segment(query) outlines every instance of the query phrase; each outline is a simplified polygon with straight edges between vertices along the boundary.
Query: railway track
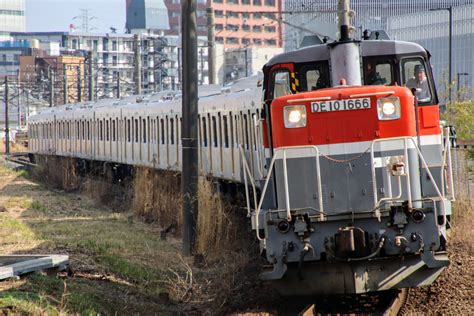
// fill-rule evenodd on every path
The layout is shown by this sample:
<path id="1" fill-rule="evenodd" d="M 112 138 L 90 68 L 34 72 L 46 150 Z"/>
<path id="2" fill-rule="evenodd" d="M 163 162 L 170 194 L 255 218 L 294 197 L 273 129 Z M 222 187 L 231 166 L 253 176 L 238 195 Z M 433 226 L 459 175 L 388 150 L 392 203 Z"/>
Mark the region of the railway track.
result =
<path id="1" fill-rule="evenodd" d="M 401 290 L 396 290 L 353 296 L 338 296 L 324 297 L 316 299 L 316 302 L 308 305 L 297 314 L 301 316 L 328 315 L 374 315 L 395 316 L 401 313 L 408 298 L 408 289 L 403 289 Z"/>

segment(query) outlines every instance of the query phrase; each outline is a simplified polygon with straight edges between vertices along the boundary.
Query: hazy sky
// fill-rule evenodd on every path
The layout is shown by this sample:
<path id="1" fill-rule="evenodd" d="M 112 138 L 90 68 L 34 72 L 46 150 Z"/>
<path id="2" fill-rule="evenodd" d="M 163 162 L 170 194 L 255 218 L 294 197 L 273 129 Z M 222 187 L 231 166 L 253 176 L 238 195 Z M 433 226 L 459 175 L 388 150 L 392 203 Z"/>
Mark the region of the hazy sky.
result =
<path id="1" fill-rule="evenodd" d="M 82 23 L 80 18 L 72 19 L 76 16 L 81 16 L 81 9 L 89 9 L 89 17 L 96 17 L 89 20 L 89 29 L 96 27 L 90 32 L 99 32 L 101 33 L 110 32 L 110 26 L 115 27 L 119 33 L 123 33 L 125 28 L 125 0 L 26 0 L 26 23 L 28 32 L 53 31 L 69 31 L 69 25 L 72 24 L 80 28 Z"/>

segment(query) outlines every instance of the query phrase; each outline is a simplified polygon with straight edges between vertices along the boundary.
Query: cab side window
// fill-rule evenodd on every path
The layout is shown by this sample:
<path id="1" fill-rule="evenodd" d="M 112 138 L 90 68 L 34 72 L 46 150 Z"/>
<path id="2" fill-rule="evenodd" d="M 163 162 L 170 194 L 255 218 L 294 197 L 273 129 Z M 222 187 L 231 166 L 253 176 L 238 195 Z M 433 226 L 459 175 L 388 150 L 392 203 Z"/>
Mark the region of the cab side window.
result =
<path id="1" fill-rule="evenodd" d="M 278 98 L 278 97 L 287 95 L 292 94 L 291 88 L 290 75 L 289 71 L 287 69 L 283 69 L 281 70 L 275 71 L 273 74 L 273 81 L 272 98 Z"/>
<path id="2" fill-rule="evenodd" d="M 425 65 L 421 58 L 410 58 L 402 61 L 402 84 L 411 89 L 416 89 L 416 93 L 419 103 L 428 103 L 432 100 L 432 96 L 430 84 L 427 73 Z"/>
<path id="3" fill-rule="evenodd" d="M 363 66 L 364 84 L 367 85 L 394 85 L 394 79 L 393 64 L 389 60 L 385 59 L 366 59 Z"/>

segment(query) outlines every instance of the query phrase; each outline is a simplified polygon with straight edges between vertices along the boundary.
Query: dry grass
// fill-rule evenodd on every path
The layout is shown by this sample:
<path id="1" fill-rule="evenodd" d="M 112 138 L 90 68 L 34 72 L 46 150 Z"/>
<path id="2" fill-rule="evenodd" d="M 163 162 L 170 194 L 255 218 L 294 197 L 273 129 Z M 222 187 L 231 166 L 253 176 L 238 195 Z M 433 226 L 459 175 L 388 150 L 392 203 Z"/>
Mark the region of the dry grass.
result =
<path id="1" fill-rule="evenodd" d="M 181 273 L 179 255 L 181 246 L 175 241 L 160 241 L 159 227 L 131 219 L 130 213 L 117 213 L 108 208 L 98 207 L 90 200 L 79 195 L 62 191 L 53 191 L 24 178 L 17 172 L 7 169 L 0 163 L 0 205 L 4 206 L 4 211 L 0 215 L 0 253 L 64 253 L 70 256 L 71 267 L 74 272 L 74 278 L 36 275 L 20 280 L 13 280 L 0 283 L 0 311 L 9 314 L 34 314 L 41 315 L 80 314 L 176 314 L 176 307 L 165 304 L 156 298 L 167 288 L 164 282 L 171 273 L 171 268 Z"/>
<path id="2" fill-rule="evenodd" d="M 167 171 L 162 171 L 149 168 L 139 167 L 134 169 L 132 207 L 133 213 L 143 218 L 148 222 L 157 222 L 161 227 L 166 228 L 173 226 L 174 230 L 178 231 L 181 223 L 181 210 L 180 177 L 178 173 Z"/>
<path id="3" fill-rule="evenodd" d="M 456 196 L 456 200 L 453 205 L 452 226 L 453 224 L 453 239 L 466 245 L 471 252 L 474 252 L 474 212 L 473 187 L 469 165 L 473 163 L 468 158 L 465 151 L 458 150 L 457 153 L 458 157 L 455 157 L 456 161 L 454 165 L 454 173 Z"/>
<path id="4" fill-rule="evenodd" d="M 28 150 L 28 148 L 23 146 L 23 145 L 15 143 L 10 143 L 10 153 L 25 152 L 29 151 Z M 1 139 L 0 146 L 0 153 L 5 153 L 5 146 L 4 141 L 5 140 Z"/>
<path id="5" fill-rule="evenodd" d="M 69 157 L 49 156 L 43 155 L 41 156 L 35 156 L 38 168 L 34 170 L 34 175 L 38 180 L 51 186 L 69 191 L 78 190 L 81 184 L 81 180 L 79 176 L 75 159 Z"/>
<path id="6" fill-rule="evenodd" d="M 186 312 L 197 310 L 204 313 L 218 314 L 237 306 L 250 299 L 258 281 L 258 270 L 256 262 L 258 246 L 253 244 L 255 238 L 250 232 L 249 222 L 242 210 L 237 206 L 232 206 L 219 190 L 219 185 L 201 176 L 199 183 L 199 209 L 197 239 L 195 252 L 203 255 L 203 261 L 197 269 L 187 258 L 175 261 L 173 266 L 165 268 L 159 264 L 155 268 L 163 272 L 147 274 L 142 267 L 143 260 L 157 259 L 166 253 L 152 245 L 148 248 L 140 247 L 132 251 L 137 245 L 143 245 L 143 235 L 138 234 L 138 240 L 122 227 L 124 221 L 133 221 L 133 217 L 128 214 L 116 213 L 98 218 L 98 214 L 81 212 L 77 217 L 66 216 L 45 222 L 45 217 L 53 216 L 48 210 L 51 206 L 43 202 L 34 204 L 35 218 L 34 225 L 40 225 L 43 233 L 61 239 L 65 238 L 68 245 L 89 251 L 97 255 L 100 264 L 108 267 L 117 275 L 133 280 L 140 280 L 147 285 L 147 291 L 158 292 L 155 288 L 163 281 L 162 288 L 169 293 L 172 300 L 182 303 L 180 307 Z M 47 182 L 56 181 L 62 189 L 80 188 L 85 196 L 107 205 L 115 211 L 113 204 L 119 200 L 123 207 L 130 205 L 130 212 L 161 230 L 169 228 L 180 236 L 182 207 L 180 188 L 180 175 L 174 172 L 140 167 L 134 169 L 132 177 L 119 185 L 111 183 L 113 177 L 103 168 L 92 170 L 90 174 L 79 177 L 76 162 L 66 158 L 40 157 L 41 175 Z M 82 267 L 103 273 L 109 270 L 100 270 L 97 265 L 80 251 L 79 255 Z M 173 255 L 165 254 L 169 257 L 165 262 L 170 262 L 170 258 L 176 258 L 180 251 L 175 249 Z"/>

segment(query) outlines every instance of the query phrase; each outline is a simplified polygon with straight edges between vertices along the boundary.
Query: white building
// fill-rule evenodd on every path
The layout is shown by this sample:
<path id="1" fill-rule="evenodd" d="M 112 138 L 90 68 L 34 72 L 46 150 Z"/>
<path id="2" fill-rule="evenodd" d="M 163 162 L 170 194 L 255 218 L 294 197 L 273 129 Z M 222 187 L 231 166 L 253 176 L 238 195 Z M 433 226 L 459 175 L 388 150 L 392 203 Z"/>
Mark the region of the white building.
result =
<path id="1" fill-rule="evenodd" d="M 0 3 L 0 41 L 6 41 L 10 40 L 10 32 L 23 32 L 26 30 L 25 7 L 25 0 L 2 0 Z"/>
<path id="2" fill-rule="evenodd" d="M 26 40 L 31 43 L 38 42 L 41 48 L 47 45 L 51 46 L 50 50 L 54 51 L 50 43 L 57 43 L 60 47 L 60 54 L 80 54 L 87 55 L 88 51 L 92 51 L 94 60 L 93 69 L 98 92 L 96 97 L 112 97 L 117 91 L 118 82 L 120 82 L 122 94 L 132 94 L 135 86 L 135 34 L 120 34 L 112 33 L 98 34 L 74 32 L 16 32 L 11 35 L 17 40 Z M 143 92 L 149 92 L 180 88 L 181 77 L 179 69 L 181 69 L 181 38 L 177 36 L 163 36 L 155 34 L 138 34 L 139 54 L 141 58 L 141 75 Z M 201 84 L 208 84 L 207 38 L 200 38 L 198 46 L 199 78 Z"/>

